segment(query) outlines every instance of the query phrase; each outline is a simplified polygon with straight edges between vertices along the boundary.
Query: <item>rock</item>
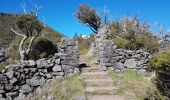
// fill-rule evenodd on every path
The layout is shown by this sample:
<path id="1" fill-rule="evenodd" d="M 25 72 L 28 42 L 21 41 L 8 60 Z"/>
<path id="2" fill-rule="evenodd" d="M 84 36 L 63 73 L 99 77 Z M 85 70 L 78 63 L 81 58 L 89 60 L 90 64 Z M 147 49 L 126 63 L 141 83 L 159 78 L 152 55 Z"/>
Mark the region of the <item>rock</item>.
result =
<path id="1" fill-rule="evenodd" d="M 46 77 L 49 79 L 52 79 L 52 75 L 53 74 L 49 73 L 47 75 L 46 73 Z"/>
<path id="2" fill-rule="evenodd" d="M 56 65 L 57 64 L 60 64 L 60 59 L 59 58 L 55 60 Z"/>
<path id="3" fill-rule="evenodd" d="M 33 88 L 29 85 L 26 84 L 26 85 L 21 86 L 20 90 L 19 91 L 24 94 L 25 94 L 29 93 L 33 91 Z"/>
<path id="4" fill-rule="evenodd" d="M 34 67 L 36 64 L 37 63 L 33 60 L 29 60 L 28 62 L 31 67 Z"/>
<path id="5" fill-rule="evenodd" d="M 56 64 L 52 69 L 54 73 L 55 72 L 62 71 L 62 70 L 61 66 Z"/>
<path id="6" fill-rule="evenodd" d="M 26 84 L 36 87 L 37 86 L 41 86 L 45 84 L 45 80 L 46 79 L 42 78 L 41 79 L 33 77 L 32 79 L 28 79 L 26 80 Z"/>
<path id="7" fill-rule="evenodd" d="M 138 73 L 142 75 L 146 75 L 146 72 L 148 72 L 144 69 L 140 69 L 139 68 Z"/>
<path id="8" fill-rule="evenodd" d="M 10 91 L 15 87 L 9 84 L 6 84 L 5 86 L 5 90 Z"/>
<path id="9" fill-rule="evenodd" d="M 4 89 L 4 85 L 2 84 L 0 84 L 0 94 L 3 93 L 5 93 Z"/>
<path id="10" fill-rule="evenodd" d="M 14 78 L 10 80 L 10 82 L 12 85 L 16 83 L 18 81 L 16 80 L 18 79 Z"/>
<path id="11" fill-rule="evenodd" d="M 124 71 L 124 67 L 123 63 L 119 62 L 117 62 L 114 67 L 116 68 L 114 69 L 117 69 L 121 71 L 122 73 Z"/>
<path id="12" fill-rule="evenodd" d="M 0 74 L 0 83 L 8 84 L 9 82 L 7 76 L 3 75 L 5 74 Z"/>
<path id="13" fill-rule="evenodd" d="M 49 68 L 50 66 L 47 61 L 48 60 L 42 59 L 41 59 L 36 62 L 37 64 L 37 68 Z"/>
<path id="14" fill-rule="evenodd" d="M 133 59 L 129 59 L 125 60 L 124 66 L 127 68 L 134 69 L 132 68 L 136 68 L 137 63 L 135 59 L 131 58 Z"/>
<path id="15" fill-rule="evenodd" d="M 19 94 L 19 92 L 10 92 L 5 94 L 7 95 L 5 96 L 9 97 L 14 98 L 18 96 Z"/>
<path id="16" fill-rule="evenodd" d="M 25 94 L 24 96 L 24 94 L 20 92 L 17 98 L 13 99 L 16 100 L 25 100 L 26 96 Z"/>
<path id="17" fill-rule="evenodd" d="M 0 97 L 0 100 L 9 100 L 7 99 L 6 99 L 2 97 L 1 99 Z"/>
<path id="18" fill-rule="evenodd" d="M 7 75 L 9 79 L 12 79 L 14 74 L 14 71 L 13 70 L 10 70 L 4 74 Z"/>
<path id="19" fill-rule="evenodd" d="M 55 96 L 49 95 L 48 97 L 47 95 L 47 100 L 56 100 Z"/>
<path id="20" fill-rule="evenodd" d="M 78 96 L 74 99 L 77 100 L 86 100 L 84 96 Z"/>

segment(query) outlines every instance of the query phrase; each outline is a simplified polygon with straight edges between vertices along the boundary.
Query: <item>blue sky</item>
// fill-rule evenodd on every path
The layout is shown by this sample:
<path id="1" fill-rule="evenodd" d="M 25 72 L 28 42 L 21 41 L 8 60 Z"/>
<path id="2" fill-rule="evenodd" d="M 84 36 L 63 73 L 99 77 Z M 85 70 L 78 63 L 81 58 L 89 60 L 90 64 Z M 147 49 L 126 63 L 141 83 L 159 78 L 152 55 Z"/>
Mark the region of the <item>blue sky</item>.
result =
<path id="1" fill-rule="evenodd" d="M 113 19 L 118 19 L 122 17 L 124 17 L 128 15 L 133 16 L 137 14 L 139 15 L 141 19 L 147 21 L 152 25 L 152 29 L 155 31 L 159 30 L 158 29 L 158 25 L 157 27 L 156 23 L 159 22 L 164 26 L 164 31 L 167 31 L 170 27 L 170 0 L 1 0 L 0 3 L 0 12 L 13 13 L 23 13 L 23 11 L 21 7 L 21 4 L 25 2 L 29 7 L 28 8 L 29 10 L 31 5 L 30 1 L 35 2 L 39 5 L 43 6 L 42 7 L 39 12 L 39 18 L 42 22 L 44 15 L 47 24 L 56 30 L 66 35 L 67 36 L 72 37 L 76 32 L 79 34 L 87 34 L 91 33 L 91 30 L 87 27 L 79 23 L 77 19 L 73 16 L 78 9 L 78 4 L 83 3 L 87 4 L 96 9 L 100 12 L 102 12 L 105 6 L 106 5 L 109 10 L 110 13 L 113 17 Z"/>

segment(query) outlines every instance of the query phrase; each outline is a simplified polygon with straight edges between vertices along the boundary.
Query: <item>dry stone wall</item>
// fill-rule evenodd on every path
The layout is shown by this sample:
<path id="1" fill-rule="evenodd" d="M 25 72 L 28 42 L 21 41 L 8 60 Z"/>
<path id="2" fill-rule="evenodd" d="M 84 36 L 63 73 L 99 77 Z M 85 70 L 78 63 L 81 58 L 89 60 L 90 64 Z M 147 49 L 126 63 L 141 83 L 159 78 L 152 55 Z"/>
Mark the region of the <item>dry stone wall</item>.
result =
<path id="1" fill-rule="evenodd" d="M 147 64 L 150 58 L 151 58 L 151 54 L 148 53 L 141 50 L 132 51 L 132 50 L 117 49 L 112 40 L 101 40 L 97 39 L 92 45 L 92 53 L 95 55 L 99 55 L 99 60 L 101 67 L 103 67 L 105 69 L 110 68 L 119 72 L 124 71 L 126 69 L 136 69 L 139 73 L 144 74 L 147 70 Z"/>
<path id="2" fill-rule="evenodd" d="M 36 61 L 32 60 L 24 61 L 20 61 L 16 64 L 7 66 L 6 67 L 3 71 L 0 72 L 0 100 L 24 100 L 28 94 L 33 92 L 33 91 L 39 87 L 43 86 L 48 80 L 57 78 L 61 78 L 65 76 L 67 76 L 77 71 L 79 71 L 78 67 L 79 63 L 79 53 L 77 44 L 71 40 L 64 38 L 63 40 L 62 38 L 61 44 L 59 50 L 59 52 L 54 55 L 53 58 L 48 59 L 41 59 Z"/>

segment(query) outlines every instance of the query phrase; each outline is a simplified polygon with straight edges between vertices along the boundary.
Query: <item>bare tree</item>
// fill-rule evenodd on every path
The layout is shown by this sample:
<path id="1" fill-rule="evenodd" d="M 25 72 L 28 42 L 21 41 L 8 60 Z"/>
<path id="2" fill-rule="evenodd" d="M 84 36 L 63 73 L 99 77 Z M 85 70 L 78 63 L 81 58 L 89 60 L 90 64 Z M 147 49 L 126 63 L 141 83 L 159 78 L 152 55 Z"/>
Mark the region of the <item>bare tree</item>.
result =
<path id="1" fill-rule="evenodd" d="M 34 16 L 38 16 L 39 11 L 42 7 L 42 6 L 35 3 L 33 5 L 34 7 L 32 11 L 31 12 Z"/>
<path id="2" fill-rule="evenodd" d="M 79 20 L 80 22 L 90 27 L 90 28 L 93 32 L 97 33 L 98 27 L 100 26 L 101 20 L 100 16 L 98 14 L 95 9 L 92 8 L 85 4 L 80 4 L 79 6 L 79 10 L 75 15 Z"/>
<path id="3" fill-rule="evenodd" d="M 26 9 L 27 7 L 26 3 L 22 3 L 24 4 L 21 4 L 21 6 L 24 12 L 24 14 L 28 14 L 27 13 Z"/>
<path id="4" fill-rule="evenodd" d="M 40 22 L 39 24 L 37 17 L 34 16 L 30 14 L 25 14 L 27 15 L 22 15 L 17 18 L 16 24 L 18 28 L 23 32 L 21 33 L 20 33 L 15 30 L 11 27 L 11 30 L 17 35 L 22 37 L 22 40 L 20 42 L 19 49 L 18 47 L 19 51 L 21 57 L 21 60 L 26 60 L 28 59 L 28 55 L 32 47 L 33 42 L 34 40 L 40 33 L 43 28 L 43 26 Z M 23 48 L 24 42 L 30 37 L 32 37 L 27 48 Z"/>

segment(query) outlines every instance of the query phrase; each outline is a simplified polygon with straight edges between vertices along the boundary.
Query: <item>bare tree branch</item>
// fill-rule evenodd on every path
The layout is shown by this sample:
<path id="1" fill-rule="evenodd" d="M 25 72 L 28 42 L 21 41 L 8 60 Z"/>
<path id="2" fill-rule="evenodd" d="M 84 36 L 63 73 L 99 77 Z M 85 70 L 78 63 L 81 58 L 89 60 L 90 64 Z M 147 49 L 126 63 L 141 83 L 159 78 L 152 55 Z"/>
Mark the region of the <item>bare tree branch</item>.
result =
<path id="1" fill-rule="evenodd" d="M 12 28 L 10 29 L 16 34 L 23 37 L 26 36 L 17 32 Z"/>
<path id="2" fill-rule="evenodd" d="M 27 7 L 26 3 L 22 3 L 24 4 L 21 4 L 21 6 L 24 12 L 24 14 L 27 14 L 26 7 Z"/>

